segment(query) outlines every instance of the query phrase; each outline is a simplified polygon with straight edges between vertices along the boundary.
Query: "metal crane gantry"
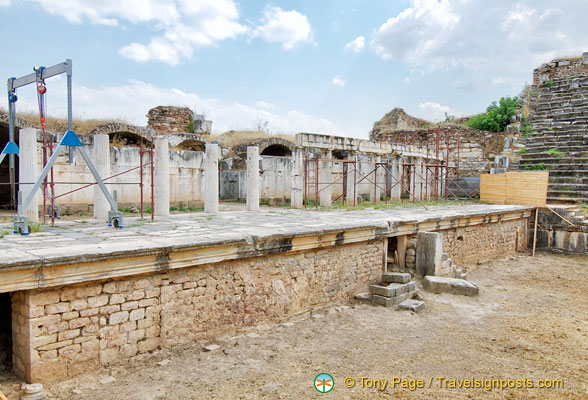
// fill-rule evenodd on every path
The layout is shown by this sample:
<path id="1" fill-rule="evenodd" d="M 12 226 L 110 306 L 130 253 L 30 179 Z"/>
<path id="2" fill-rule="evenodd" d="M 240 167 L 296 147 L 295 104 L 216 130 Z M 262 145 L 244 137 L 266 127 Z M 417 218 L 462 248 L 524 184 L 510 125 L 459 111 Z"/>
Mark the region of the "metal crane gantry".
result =
<path id="1" fill-rule="evenodd" d="M 69 164 L 73 163 L 73 153 L 77 148 L 111 207 L 108 216 L 108 224 L 117 228 L 123 228 L 123 215 L 118 209 L 116 191 L 112 192 L 115 196 L 111 196 L 78 137 L 72 128 L 72 59 L 67 59 L 66 61 L 47 68 L 41 67 L 34 69 L 35 72 L 19 78 L 9 78 L 7 82 L 9 110 L 9 143 L 0 156 L 0 163 L 7 153 L 9 157 L 9 163 L 11 191 L 11 201 L 14 205 L 15 194 L 17 194 L 17 213 L 14 217 L 13 224 L 13 231 L 27 236 L 30 232 L 28 219 L 24 214 L 25 210 L 29 207 L 37 192 L 63 150 L 67 148 L 69 153 Z M 15 166 L 15 154 L 18 154 L 18 148 L 14 142 L 15 106 L 17 100 L 16 89 L 33 83 L 37 83 L 37 88 L 40 98 L 39 103 L 44 104 L 43 100 L 46 90 L 44 83 L 45 79 L 66 73 L 67 82 L 68 129 L 63 136 L 55 150 L 48 160 L 28 196 L 23 200 L 21 190 L 16 193 L 15 189 L 16 185 L 14 172 Z M 42 115 L 42 125 L 45 119 Z"/>

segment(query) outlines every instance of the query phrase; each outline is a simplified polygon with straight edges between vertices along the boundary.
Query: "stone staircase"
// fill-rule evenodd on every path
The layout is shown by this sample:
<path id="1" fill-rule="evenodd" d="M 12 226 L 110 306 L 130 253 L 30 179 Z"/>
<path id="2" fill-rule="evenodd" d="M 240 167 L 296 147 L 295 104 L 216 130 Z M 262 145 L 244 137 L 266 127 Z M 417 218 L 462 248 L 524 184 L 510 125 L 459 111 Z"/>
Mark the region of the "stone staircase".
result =
<path id="1" fill-rule="evenodd" d="M 550 171 L 548 194 L 548 203 L 573 203 L 588 202 L 588 77 L 577 77 L 556 79 L 531 88 L 534 94 L 531 101 L 529 119 L 536 133 L 521 138 L 520 142 L 525 145 L 525 151 L 520 160 L 519 169 L 523 170 L 534 169 L 545 169 Z"/>
<path id="2" fill-rule="evenodd" d="M 409 273 L 387 272 L 382 275 L 382 283 L 375 285 L 370 285 L 371 299 L 372 303 L 388 307 L 401 304 L 406 300 L 411 299 L 416 295 L 416 282 L 411 280 L 411 276 Z"/>

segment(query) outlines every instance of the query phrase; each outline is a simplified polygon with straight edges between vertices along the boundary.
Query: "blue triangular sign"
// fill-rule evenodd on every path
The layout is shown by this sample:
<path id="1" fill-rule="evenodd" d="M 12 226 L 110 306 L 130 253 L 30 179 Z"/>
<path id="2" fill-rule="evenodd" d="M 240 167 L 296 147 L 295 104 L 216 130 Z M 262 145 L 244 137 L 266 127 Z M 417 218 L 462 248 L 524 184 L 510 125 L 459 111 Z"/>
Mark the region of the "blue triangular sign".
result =
<path id="1" fill-rule="evenodd" d="M 82 144 L 77 135 L 74 131 L 70 130 L 67 130 L 65 134 L 61 140 L 60 144 L 62 145 L 69 146 L 77 146 L 81 148 Z"/>
<path id="2" fill-rule="evenodd" d="M 19 149 L 15 142 L 8 142 L 2 152 L 2 154 L 19 154 Z"/>

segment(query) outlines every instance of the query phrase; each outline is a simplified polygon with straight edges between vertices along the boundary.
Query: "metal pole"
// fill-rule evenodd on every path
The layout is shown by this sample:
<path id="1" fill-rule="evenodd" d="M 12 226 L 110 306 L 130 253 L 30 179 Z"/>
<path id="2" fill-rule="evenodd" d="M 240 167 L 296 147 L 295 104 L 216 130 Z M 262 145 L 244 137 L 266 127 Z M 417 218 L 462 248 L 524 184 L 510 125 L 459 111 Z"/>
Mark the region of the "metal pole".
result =
<path id="1" fill-rule="evenodd" d="M 429 169 L 428 165 L 429 161 L 429 129 L 431 128 L 427 128 L 426 147 L 425 171 L 426 172 L 425 183 L 425 199 L 429 201 L 428 192 L 429 184 L 428 179 Z"/>
<path id="2" fill-rule="evenodd" d="M 319 210 L 318 209 L 318 205 L 319 199 L 318 201 L 319 185 L 319 159 L 317 156 L 315 159 L 315 209 Z"/>
<path id="3" fill-rule="evenodd" d="M 72 90 L 72 67 L 71 60 L 68 60 L 68 67 L 66 72 L 67 80 L 67 95 L 68 117 L 68 131 L 72 131 Z M 68 163 L 73 165 L 73 148 L 69 145 L 68 152 Z"/>
<path id="4" fill-rule="evenodd" d="M 389 161 L 387 158 L 385 166 L 386 173 L 385 174 L 386 180 L 385 185 L 386 189 L 385 196 L 385 204 L 388 204 L 388 200 L 389 184 L 389 173 L 390 175 L 389 168 Z"/>
<path id="5" fill-rule="evenodd" d="M 448 129 L 446 133 L 446 148 L 447 146 L 446 152 L 447 156 L 446 157 L 445 180 L 445 198 L 448 199 L 448 195 L 449 169 L 450 147 L 451 133 L 451 129 Z"/>
<path id="6" fill-rule="evenodd" d="M 10 200 L 11 209 L 15 209 L 16 203 L 15 173 L 15 154 L 9 154 L 9 176 L 11 189 L 11 202 Z M 14 142 L 15 109 L 15 105 L 13 101 L 11 101 L 11 94 L 15 95 L 15 91 L 11 92 L 9 90 L 9 97 L 8 101 L 9 109 L 9 141 Z"/>
<path id="7" fill-rule="evenodd" d="M 457 184 L 459 188 L 460 170 L 459 172 L 460 166 L 460 149 L 461 139 L 461 135 L 458 135 L 457 137 L 458 145 L 458 149 L 456 166 L 457 168 L 456 167 Z M 459 197 L 459 190 L 457 190 L 458 194 Z"/>
<path id="8" fill-rule="evenodd" d="M 357 155 L 355 156 L 354 165 L 354 201 L 353 203 L 355 207 L 357 204 Z"/>
<path id="9" fill-rule="evenodd" d="M 144 217 L 143 186 L 143 154 L 144 156 L 142 143 L 141 140 L 139 144 L 140 150 L 140 209 L 141 219 L 145 218 Z"/>
<path id="10" fill-rule="evenodd" d="M 153 158 L 154 152 L 154 146 L 153 142 L 151 142 L 150 151 L 150 160 L 151 182 L 151 219 L 153 222 L 154 218 L 154 162 Z"/>

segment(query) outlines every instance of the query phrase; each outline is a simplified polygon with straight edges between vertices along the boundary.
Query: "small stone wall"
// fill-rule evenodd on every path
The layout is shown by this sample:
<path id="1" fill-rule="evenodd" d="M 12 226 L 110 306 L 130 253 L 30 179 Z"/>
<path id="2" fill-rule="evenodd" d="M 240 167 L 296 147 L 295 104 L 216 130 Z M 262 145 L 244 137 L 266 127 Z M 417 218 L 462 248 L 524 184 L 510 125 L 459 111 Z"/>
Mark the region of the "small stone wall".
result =
<path id="1" fill-rule="evenodd" d="M 189 132 L 188 127 L 192 118 L 193 111 L 186 107 L 164 106 L 159 106 L 149 110 L 147 115 L 148 117 L 148 126 L 152 127 L 158 134 L 185 132 Z"/>
<path id="2" fill-rule="evenodd" d="M 520 219 L 503 222 L 497 221 L 493 223 L 439 231 L 443 237 L 443 252 L 448 254 L 449 258 L 460 268 L 465 271 L 467 267 L 480 261 L 486 261 L 523 251 L 527 248 L 527 219 Z M 416 258 L 417 234 L 408 236 L 405 260 L 406 269 L 416 270 Z"/>
<path id="3" fill-rule="evenodd" d="M 561 59 L 557 59 L 542 65 L 534 70 L 533 75 L 533 85 L 539 85 L 547 81 L 559 78 L 574 77 L 588 76 L 588 51 L 580 57 Z"/>
<path id="4" fill-rule="evenodd" d="M 14 372 L 27 382 L 36 381 L 47 382 L 72 376 L 145 352 L 212 337 L 269 319 L 276 319 L 309 310 L 311 306 L 336 300 L 348 299 L 379 279 L 383 270 L 385 239 L 329 247 L 305 252 L 282 254 L 209 264 L 125 279 L 95 282 L 77 286 L 68 286 L 51 289 L 16 292 L 12 294 L 14 335 Z"/>

